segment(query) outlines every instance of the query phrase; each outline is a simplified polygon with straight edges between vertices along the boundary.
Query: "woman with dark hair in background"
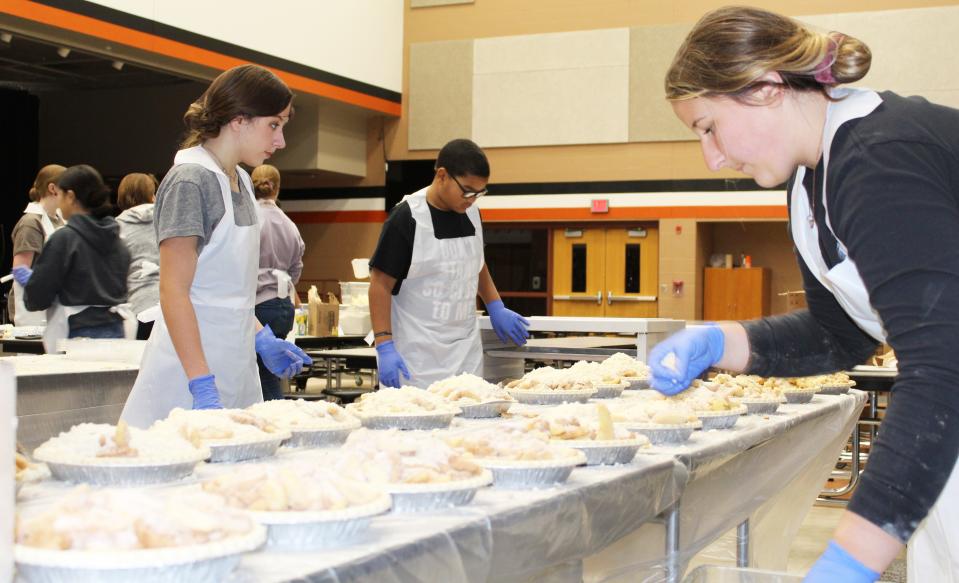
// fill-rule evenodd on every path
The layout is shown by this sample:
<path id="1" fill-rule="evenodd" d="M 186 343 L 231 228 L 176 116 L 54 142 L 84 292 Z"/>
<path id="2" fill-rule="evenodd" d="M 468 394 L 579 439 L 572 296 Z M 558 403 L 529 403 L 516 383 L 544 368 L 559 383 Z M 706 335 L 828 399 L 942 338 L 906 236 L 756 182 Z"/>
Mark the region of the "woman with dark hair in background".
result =
<path id="1" fill-rule="evenodd" d="M 134 314 L 139 315 L 148 309 L 159 305 L 159 253 L 153 221 L 154 217 L 154 205 L 157 182 L 153 175 L 140 173 L 132 173 L 125 176 L 121 181 L 118 188 L 118 205 L 122 212 L 117 218 L 121 237 L 131 254 L 131 262 L 128 277 L 129 300 Z M 148 339 L 154 322 L 138 322 L 136 337 L 139 341 Z"/>
<path id="2" fill-rule="evenodd" d="M 12 267 L 32 267 L 39 256 L 47 239 L 65 223 L 59 213 L 55 186 L 58 179 L 67 168 L 60 165 L 50 164 L 41 168 L 29 192 L 30 202 L 12 231 L 13 255 Z M 23 288 L 15 280 L 8 296 L 8 313 L 16 326 L 43 326 L 46 321 L 46 315 L 43 311 L 34 312 L 28 311 L 23 302 Z"/>
<path id="3" fill-rule="evenodd" d="M 119 237 L 119 229 L 112 214 L 111 193 L 97 170 L 86 164 L 69 167 L 60 177 L 55 187 L 59 209 L 67 222 L 66 226 L 51 235 L 33 268 L 18 266 L 12 269 L 14 277 L 24 289 L 24 302 L 28 310 L 48 310 L 43 345 L 48 353 L 55 352 L 57 340 L 69 337 L 124 338 L 123 318 L 115 308 L 127 300 L 126 277 L 131 257 Z"/>
<path id="4" fill-rule="evenodd" d="M 142 360 L 139 374 L 121 416 L 133 426 L 146 427 L 168 415 L 173 408 L 199 409 L 244 407 L 263 400 L 255 361 L 258 354 L 273 373 L 290 378 L 312 360 L 295 345 L 275 337 L 269 326 L 261 326 L 254 314 L 259 252 L 259 231 L 251 177 L 238 165 L 258 166 L 284 145 L 283 128 L 291 120 L 293 96 L 288 87 L 270 71 L 254 65 L 243 65 L 221 73 L 183 116 L 189 133 L 174 161 L 174 165 L 158 188 L 155 211 L 155 224 L 160 253 L 160 311 Z"/>
<path id="5" fill-rule="evenodd" d="M 304 243 L 296 226 L 276 204 L 280 188 L 280 174 L 278 169 L 267 163 L 253 169 L 252 178 L 260 225 L 259 271 L 258 275 L 255 314 L 260 323 L 271 328 L 276 336 L 282 338 L 287 336 L 292 328 L 294 319 L 295 284 L 299 281 L 303 266 Z M 282 399 L 283 395 L 278 377 L 264 365 L 262 359 L 257 359 L 263 400 Z"/>

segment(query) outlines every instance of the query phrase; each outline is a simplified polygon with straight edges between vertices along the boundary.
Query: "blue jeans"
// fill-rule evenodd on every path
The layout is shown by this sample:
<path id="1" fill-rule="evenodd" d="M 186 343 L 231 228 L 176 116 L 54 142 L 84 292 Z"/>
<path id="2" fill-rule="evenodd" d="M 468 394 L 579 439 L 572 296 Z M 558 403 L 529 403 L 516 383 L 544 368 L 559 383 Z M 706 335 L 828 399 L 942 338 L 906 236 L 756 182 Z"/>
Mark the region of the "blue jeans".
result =
<path id="1" fill-rule="evenodd" d="M 124 338 L 124 330 L 123 321 L 110 324 L 95 326 L 81 327 L 75 328 L 71 327 L 69 331 L 69 338 L 78 338 L 82 337 L 89 338 Z"/>
<path id="2" fill-rule="evenodd" d="M 292 302 L 289 298 L 274 298 L 255 305 L 255 315 L 263 326 L 269 325 L 275 336 L 282 339 L 288 335 L 292 328 L 294 320 L 294 308 Z M 264 400 L 284 399 L 279 378 L 266 368 L 258 355 L 257 360 L 262 391 Z"/>

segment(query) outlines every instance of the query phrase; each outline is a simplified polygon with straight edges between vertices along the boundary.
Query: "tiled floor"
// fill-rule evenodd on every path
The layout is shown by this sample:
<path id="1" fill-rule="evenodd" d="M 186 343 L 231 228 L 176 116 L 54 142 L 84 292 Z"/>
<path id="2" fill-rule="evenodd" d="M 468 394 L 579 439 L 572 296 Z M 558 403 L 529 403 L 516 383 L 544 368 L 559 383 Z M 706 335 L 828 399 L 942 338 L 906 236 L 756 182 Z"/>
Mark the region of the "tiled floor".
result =
<path id="1" fill-rule="evenodd" d="M 835 507 L 813 506 L 805 518 L 791 547 L 786 570 L 791 573 L 805 574 L 824 550 L 838 522 L 843 510 Z M 690 568 L 703 564 L 735 565 L 735 532 L 726 535 L 695 557 L 691 563 Z M 905 551 L 884 574 L 882 581 L 890 583 L 906 583 L 905 570 Z"/>

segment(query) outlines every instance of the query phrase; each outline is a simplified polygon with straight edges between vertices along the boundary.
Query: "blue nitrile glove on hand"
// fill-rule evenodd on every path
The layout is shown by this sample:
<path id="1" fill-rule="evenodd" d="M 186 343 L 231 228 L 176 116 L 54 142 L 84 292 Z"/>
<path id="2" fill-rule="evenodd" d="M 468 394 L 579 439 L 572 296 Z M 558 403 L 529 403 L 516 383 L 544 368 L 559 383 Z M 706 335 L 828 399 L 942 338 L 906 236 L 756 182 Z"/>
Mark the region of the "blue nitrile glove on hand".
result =
<path id="1" fill-rule="evenodd" d="M 656 345 L 649 354 L 649 364 L 651 375 L 650 386 L 667 395 L 673 395 L 685 389 L 705 370 L 719 361 L 724 353 L 724 334 L 718 326 L 708 325 L 696 327 L 687 328 Z M 675 356 L 667 358 L 671 354 Z"/>
<path id="2" fill-rule="evenodd" d="M 189 380 L 189 390 L 193 397 L 193 409 L 223 409 L 216 384 L 214 375 L 210 374 Z"/>
<path id="3" fill-rule="evenodd" d="M 502 300 L 496 300 L 486 305 L 494 331 L 502 342 L 506 344 L 509 339 L 518 346 L 525 345 L 529 336 L 528 329 L 529 323 L 526 319 L 515 312 L 506 308 Z"/>
<path id="4" fill-rule="evenodd" d="M 400 372 L 407 378 L 412 377 L 404 361 L 397 351 L 393 341 L 389 340 L 376 346 L 379 381 L 381 387 L 388 387 L 397 388 L 401 387 Z"/>
<path id="5" fill-rule="evenodd" d="M 873 583 L 879 579 L 880 574 L 868 568 L 853 557 L 833 540 L 828 543 L 827 548 L 810 570 L 804 579 L 804 583 L 832 583 L 836 582 L 851 583 Z"/>
<path id="6" fill-rule="evenodd" d="M 262 360 L 264 365 L 275 375 L 281 378 L 291 378 L 300 372 L 305 364 L 312 365 L 312 359 L 296 345 L 285 340 L 276 338 L 269 325 L 265 325 L 255 336 L 255 350 Z"/>
<path id="7" fill-rule="evenodd" d="M 32 275 L 33 271 L 31 268 L 24 266 L 17 266 L 12 268 L 12 274 L 16 282 L 22 286 L 26 285 Z"/>

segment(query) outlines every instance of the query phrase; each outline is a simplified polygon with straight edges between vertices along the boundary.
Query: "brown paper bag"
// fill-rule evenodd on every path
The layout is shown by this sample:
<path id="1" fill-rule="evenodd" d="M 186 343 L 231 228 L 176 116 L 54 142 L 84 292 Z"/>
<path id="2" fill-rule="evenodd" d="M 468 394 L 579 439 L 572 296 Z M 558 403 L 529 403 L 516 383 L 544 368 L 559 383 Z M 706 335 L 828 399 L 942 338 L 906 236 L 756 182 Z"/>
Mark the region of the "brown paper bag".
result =
<path id="1" fill-rule="evenodd" d="M 315 286 L 311 286 L 308 295 L 308 329 L 310 335 L 320 337 L 327 337 L 336 335 L 338 325 L 339 303 L 334 294 L 328 292 L 328 302 L 323 302 Z"/>

